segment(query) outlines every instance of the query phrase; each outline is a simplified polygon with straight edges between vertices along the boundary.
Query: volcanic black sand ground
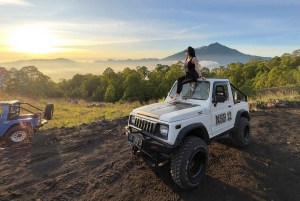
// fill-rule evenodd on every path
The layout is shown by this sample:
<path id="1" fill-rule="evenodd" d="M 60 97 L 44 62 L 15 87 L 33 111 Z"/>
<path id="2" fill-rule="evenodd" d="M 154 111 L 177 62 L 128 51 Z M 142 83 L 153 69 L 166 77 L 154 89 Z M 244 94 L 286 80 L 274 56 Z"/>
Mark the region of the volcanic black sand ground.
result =
<path id="1" fill-rule="evenodd" d="M 38 133 L 33 137 L 31 146 L 22 148 L 5 148 L 0 150 L 0 200 L 128 200 L 132 201 L 139 200 L 186 200 L 190 201 L 197 200 L 209 201 L 222 200 L 229 201 L 234 200 L 238 201 L 255 200 L 276 200 L 300 201 L 300 109 L 272 109 L 251 113 L 251 121 L 252 135 L 251 144 L 247 147 L 242 149 L 238 148 L 228 139 L 221 139 L 209 145 L 210 159 L 207 175 L 201 185 L 193 191 L 183 191 L 172 181 L 168 164 L 154 171 L 151 166 L 151 159 L 145 156 L 136 157 L 132 156 L 130 147 L 126 139 L 124 128 L 128 118 L 117 119 L 111 122 L 104 121 L 72 128 L 46 130 Z"/>

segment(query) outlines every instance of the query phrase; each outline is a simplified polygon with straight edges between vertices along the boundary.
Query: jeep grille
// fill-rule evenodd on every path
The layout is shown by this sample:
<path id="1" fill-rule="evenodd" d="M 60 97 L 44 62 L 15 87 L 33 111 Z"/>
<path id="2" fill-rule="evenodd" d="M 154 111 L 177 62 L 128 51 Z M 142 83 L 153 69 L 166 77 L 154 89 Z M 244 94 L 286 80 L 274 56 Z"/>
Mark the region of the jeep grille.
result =
<path id="1" fill-rule="evenodd" d="M 149 133 L 152 133 L 153 135 L 155 127 L 156 123 L 154 122 L 153 122 L 143 119 L 136 117 L 135 118 L 135 122 L 134 126 L 143 130 Z"/>

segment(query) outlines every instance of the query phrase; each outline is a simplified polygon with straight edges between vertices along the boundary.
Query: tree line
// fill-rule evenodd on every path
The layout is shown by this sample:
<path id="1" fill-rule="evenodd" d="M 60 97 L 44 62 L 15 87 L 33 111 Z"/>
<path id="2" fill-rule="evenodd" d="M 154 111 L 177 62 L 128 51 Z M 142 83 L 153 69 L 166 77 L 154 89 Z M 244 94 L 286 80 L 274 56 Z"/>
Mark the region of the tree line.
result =
<path id="1" fill-rule="evenodd" d="M 134 69 L 126 68 L 121 72 L 115 72 L 112 68 L 108 67 L 101 75 L 95 75 L 88 73 L 84 75 L 78 74 L 74 75 L 72 79 L 67 80 L 63 79 L 56 83 L 52 81 L 49 77 L 38 71 L 38 68 L 31 66 L 24 67 L 19 70 L 13 68 L 8 71 L 4 67 L 0 67 L 0 90 L 11 95 L 17 94 L 23 96 L 28 96 L 36 98 L 44 97 L 53 98 L 59 97 L 72 98 L 80 98 L 92 101 L 108 102 L 129 101 L 146 101 L 165 97 L 171 87 L 178 77 L 185 75 L 184 63 L 180 61 L 169 66 L 165 65 L 157 64 L 154 70 L 150 71 L 146 66 L 139 66 Z M 295 85 L 300 85 L 300 50 L 296 50 L 290 54 L 284 54 L 280 57 L 277 56 L 268 61 L 257 58 L 252 59 L 245 63 L 236 62 L 210 70 L 210 69 L 204 66 L 201 70 L 204 77 L 218 77 L 227 78 L 249 96 L 254 96 L 257 89 Z"/>

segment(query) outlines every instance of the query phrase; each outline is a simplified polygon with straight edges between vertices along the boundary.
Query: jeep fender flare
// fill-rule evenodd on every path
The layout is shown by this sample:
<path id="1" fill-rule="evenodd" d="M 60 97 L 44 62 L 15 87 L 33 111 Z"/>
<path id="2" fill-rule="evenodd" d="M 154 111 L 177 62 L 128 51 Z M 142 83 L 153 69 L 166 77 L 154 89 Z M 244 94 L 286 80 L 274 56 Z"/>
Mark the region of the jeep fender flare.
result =
<path id="1" fill-rule="evenodd" d="M 242 109 L 237 112 L 235 121 L 234 128 L 233 132 L 236 132 L 238 127 L 238 125 L 240 121 L 241 117 L 244 117 L 248 119 L 249 122 L 250 120 L 250 116 L 248 111 L 244 109 Z"/>
<path id="2" fill-rule="evenodd" d="M 9 128 L 8 128 L 3 132 L 3 136 L 11 129 L 17 126 L 20 126 L 20 123 L 14 123 L 10 125 Z M 30 125 L 33 129 L 33 124 L 32 126 L 31 122 L 21 122 L 27 125 Z"/>
<path id="3" fill-rule="evenodd" d="M 206 127 L 201 123 L 193 123 L 195 124 L 191 124 L 181 129 L 177 136 L 177 137 L 174 143 L 174 146 L 178 146 L 182 143 L 184 139 L 191 131 L 195 130 L 199 130 L 200 131 L 191 135 L 198 137 L 202 139 L 208 144 L 209 144 L 209 136 Z"/>

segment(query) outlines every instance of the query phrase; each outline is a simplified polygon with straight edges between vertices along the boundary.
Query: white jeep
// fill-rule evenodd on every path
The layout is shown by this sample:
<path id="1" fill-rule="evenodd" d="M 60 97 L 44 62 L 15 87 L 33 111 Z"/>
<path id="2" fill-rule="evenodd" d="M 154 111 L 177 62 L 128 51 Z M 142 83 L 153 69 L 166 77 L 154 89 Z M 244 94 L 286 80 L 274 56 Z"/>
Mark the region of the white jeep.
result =
<path id="1" fill-rule="evenodd" d="M 129 116 L 129 120 L 126 132 L 134 154 L 138 151 L 142 151 L 152 157 L 154 166 L 159 165 L 157 159 L 159 155 L 168 155 L 171 161 L 171 175 L 174 181 L 182 188 L 187 190 L 197 187 L 204 178 L 208 167 L 209 153 L 207 144 L 221 137 L 232 137 L 236 145 L 243 148 L 249 144 L 250 134 L 250 123 L 249 106 L 247 100 L 247 96 L 230 83 L 228 79 L 210 78 L 205 81 L 199 79 L 195 82 L 185 84 L 181 92 L 182 98 L 179 102 L 173 103 L 168 103 L 176 93 L 177 81 L 173 86 L 166 99 L 165 102 L 153 104 L 134 109 Z"/>

